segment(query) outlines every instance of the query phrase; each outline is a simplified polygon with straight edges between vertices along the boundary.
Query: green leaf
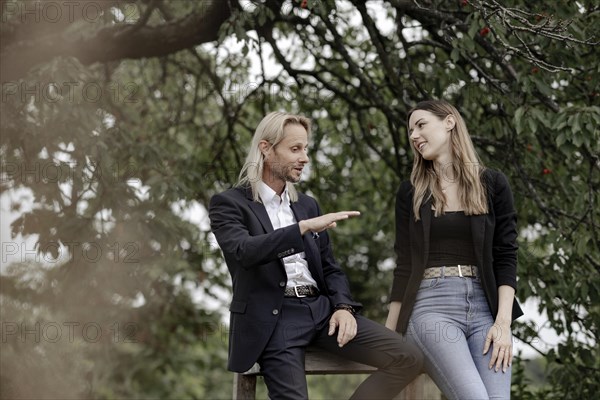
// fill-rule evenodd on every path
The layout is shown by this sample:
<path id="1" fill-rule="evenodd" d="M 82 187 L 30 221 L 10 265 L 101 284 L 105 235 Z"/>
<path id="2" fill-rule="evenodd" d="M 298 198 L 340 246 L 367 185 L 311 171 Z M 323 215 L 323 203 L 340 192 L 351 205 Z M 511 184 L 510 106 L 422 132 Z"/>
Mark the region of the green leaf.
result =
<path id="1" fill-rule="evenodd" d="M 460 52 L 458 48 L 454 48 L 451 52 L 451 60 L 456 63 L 459 60 L 460 56 Z"/>
<path id="2" fill-rule="evenodd" d="M 580 120 L 580 114 L 578 113 L 573 116 L 573 117 L 571 129 L 573 134 L 577 133 L 581 131 Z"/>
<path id="3" fill-rule="evenodd" d="M 537 121 L 533 118 L 528 118 L 527 121 L 529 128 L 531 132 L 536 132 L 537 128 Z"/>
<path id="4" fill-rule="evenodd" d="M 515 112 L 514 117 L 513 119 L 517 134 L 521 134 L 523 130 L 523 117 L 525 110 L 523 107 L 519 107 Z"/>
<path id="5" fill-rule="evenodd" d="M 545 83 L 539 79 L 534 79 L 534 84 L 535 82 L 536 87 L 543 95 L 547 96 L 551 96 L 552 94 L 552 89 Z"/>

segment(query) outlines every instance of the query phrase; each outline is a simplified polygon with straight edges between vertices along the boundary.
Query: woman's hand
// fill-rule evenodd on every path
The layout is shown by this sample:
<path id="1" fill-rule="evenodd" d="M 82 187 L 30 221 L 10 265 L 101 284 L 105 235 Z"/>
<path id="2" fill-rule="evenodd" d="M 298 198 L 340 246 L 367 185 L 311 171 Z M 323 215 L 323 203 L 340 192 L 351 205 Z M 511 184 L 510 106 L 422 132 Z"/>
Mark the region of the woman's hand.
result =
<path id="1" fill-rule="evenodd" d="M 493 368 L 495 363 L 495 371 L 498 372 L 501 366 L 504 373 L 512 363 L 513 354 L 512 347 L 512 335 L 509 323 L 503 323 L 495 322 L 490 328 L 487 333 L 483 352 L 484 356 L 492 346 L 492 352 L 489 365 L 489 369 Z"/>

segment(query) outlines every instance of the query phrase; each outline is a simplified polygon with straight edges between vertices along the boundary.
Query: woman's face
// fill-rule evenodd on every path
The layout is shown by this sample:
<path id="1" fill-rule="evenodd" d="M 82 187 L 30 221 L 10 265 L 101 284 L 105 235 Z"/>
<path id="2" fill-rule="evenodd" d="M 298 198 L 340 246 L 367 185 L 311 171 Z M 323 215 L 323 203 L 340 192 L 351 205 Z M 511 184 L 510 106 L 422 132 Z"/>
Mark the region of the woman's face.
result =
<path id="1" fill-rule="evenodd" d="M 446 164 L 452 161 L 451 144 L 450 138 L 452 129 L 455 124 L 454 117 L 449 115 L 443 119 L 441 119 L 429 111 L 421 110 L 416 110 L 411 115 L 409 121 L 409 137 L 416 152 L 421 155 L 424 159 L 437 162 L 442 164 Z"/>

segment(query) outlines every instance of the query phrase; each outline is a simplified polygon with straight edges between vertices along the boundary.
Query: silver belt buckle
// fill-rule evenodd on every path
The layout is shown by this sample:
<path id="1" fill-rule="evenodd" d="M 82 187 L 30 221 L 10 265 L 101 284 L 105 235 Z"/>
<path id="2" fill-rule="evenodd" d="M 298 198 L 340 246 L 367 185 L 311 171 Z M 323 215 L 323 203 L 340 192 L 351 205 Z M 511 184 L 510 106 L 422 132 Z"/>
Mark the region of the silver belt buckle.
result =
<path id="1" fill-rule="evenodd" d="M 300 295 L 298 292 L 298 287 L 302 285 L 296 285 L 295 287 L 294 285 L 294 290 L 296 297 L 300 298 L 307 297 L 307 295 Z"/>
<path id="2" fill-rule="evenodd" d="M 461 267 L 461 265 L 458 265 L 458 267 L 459 277 L 463 277 Z"/>

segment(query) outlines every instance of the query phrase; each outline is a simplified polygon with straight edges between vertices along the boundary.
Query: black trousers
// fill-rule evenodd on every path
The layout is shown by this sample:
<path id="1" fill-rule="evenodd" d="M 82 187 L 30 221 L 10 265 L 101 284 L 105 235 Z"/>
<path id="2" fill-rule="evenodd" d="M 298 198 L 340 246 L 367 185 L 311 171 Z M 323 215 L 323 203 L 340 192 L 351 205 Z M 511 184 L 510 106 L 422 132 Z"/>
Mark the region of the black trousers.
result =
<path id="1" fill-rule="evenodd" d="M 337 332 L 332 336 L 328 336 L 329 320 L 331 313 L 331 304 L 326 296 L 300 298 L 285 298 L 279 321 L 271 338 L 258 361 L 271 399 L 308 399 L 307 383 L 304 371 L 304 360 L 305 348 L 310 344 L 318 346 L 347 359 L 373 366 L 379 368 L 359 386 L 351 398 L 356 399 L 392 399 L 421 372 L 423 357 L 420 350 L 405 341 L 401 335 L 388 329 L 384 326 L 359 315 L 356 316 L 358 331 L 354 339 L 340 349 L 337 343 Z"/>

